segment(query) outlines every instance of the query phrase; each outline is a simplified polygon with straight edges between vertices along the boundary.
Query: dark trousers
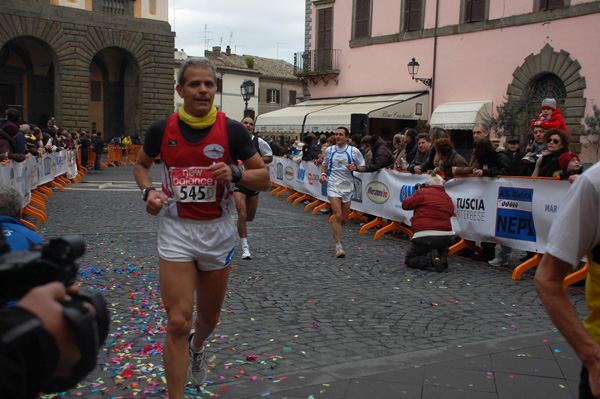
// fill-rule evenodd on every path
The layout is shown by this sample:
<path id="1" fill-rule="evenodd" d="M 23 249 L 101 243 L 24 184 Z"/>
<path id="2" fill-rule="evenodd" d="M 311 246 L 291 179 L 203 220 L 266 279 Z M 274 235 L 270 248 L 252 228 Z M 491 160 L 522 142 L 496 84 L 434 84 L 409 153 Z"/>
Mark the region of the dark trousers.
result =
<path id="1" fill-rule="evenodd" d="M 580 375 L 579 394 L 579 399 L 594 399 L 596 398 L 592 393 L 589 382 L 589 376 L 588 371 L 583 365 L 581 371 Z"/>
<path id="2" fill-rule="evenodd" d="M 102 153 L 98 153 L 97 152 L 96 157 L 94 164 L 94 168 L 96 169 L 100 169 L 101 167 L 101 163 Z"/>
<path id="3" fill-rule="evenodd" d="M 426 237 L 421 237 L 411 240 L 411 244 L 406 253 L 405 260 L 406 266 L 412 268 L 425 269 L 429 267 L 433 267 L 430 254 L 433 249 L 437 249 L 441 257 L 447 257 L 450 245 L 454 236 L 424 236 Z"/>

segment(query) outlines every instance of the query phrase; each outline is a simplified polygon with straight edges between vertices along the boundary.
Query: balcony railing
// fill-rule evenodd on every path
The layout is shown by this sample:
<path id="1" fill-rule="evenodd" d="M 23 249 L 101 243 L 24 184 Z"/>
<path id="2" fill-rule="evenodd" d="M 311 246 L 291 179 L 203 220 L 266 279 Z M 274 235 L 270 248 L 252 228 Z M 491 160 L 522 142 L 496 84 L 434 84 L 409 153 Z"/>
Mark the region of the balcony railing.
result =
<path id="1" fill-rule="evenodd" d="M 93 10 L 100 10 L 106 14 L 118 15 L 129 16 L 133 16 L 133 10 L 134 0 L 93 0 Z"/>
<path id="2" fill-rule="evenodd" d="M 339 74 L 339 55 L 342 50 L 336 49 L 330 49 L 326 50 L 312 50 L 296 53 L 294 57 L 294 74 L 301 77 L 310 75 L 329 74 Z"/>

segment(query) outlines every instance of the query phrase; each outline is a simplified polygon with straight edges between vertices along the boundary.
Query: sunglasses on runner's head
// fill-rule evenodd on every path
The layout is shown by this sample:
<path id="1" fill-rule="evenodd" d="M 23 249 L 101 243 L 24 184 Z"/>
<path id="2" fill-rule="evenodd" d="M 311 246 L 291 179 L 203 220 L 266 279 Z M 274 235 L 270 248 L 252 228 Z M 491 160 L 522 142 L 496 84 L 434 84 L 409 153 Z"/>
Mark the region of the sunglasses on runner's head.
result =
<path id="1" fill-rule="evenodd" d="M 551 142 L 557 145 L 561 143 L 562 142 L 558 139 L 548 139 L 548 143 L 552 143 Z"/>

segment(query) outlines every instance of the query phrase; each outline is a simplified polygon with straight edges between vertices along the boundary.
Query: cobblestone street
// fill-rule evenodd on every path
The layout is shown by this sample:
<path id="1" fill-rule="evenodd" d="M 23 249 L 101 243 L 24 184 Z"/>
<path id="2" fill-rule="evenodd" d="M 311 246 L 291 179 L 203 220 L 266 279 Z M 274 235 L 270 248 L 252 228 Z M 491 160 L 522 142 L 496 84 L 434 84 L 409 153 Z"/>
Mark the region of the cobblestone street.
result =
<path id="1" fill-rule="evenodd" d="M 285 201 L 286 195 L 277 198 L 266 192 L 261 194 L 256 220 L 248 225 L 251 260 L 241 260 L 241 247 L 238 241 L 220 324 L 209 343 L 208 355 L 212 368 L 205 389 L 188 388 L 189 397 L 252 398 L 264 397 L 313 398 L 329 397 L 319 390 L 293 395 L 284 393 L 287 379 L 297 381 L 294 387 L 316 385 L 323 370 L 355 363 L 364 376 L 384 370 L 389 359 L 390 371 L 396 355 L 404 358 L 407 367 L 418 364 L 420 353 L 425 357 L 434 350 L 537 336 L 556 342 L 562 341 L 545 312 L 535 291 L 533 278 L 511 281 L 511 272 L 451 256 L 449 271 L 441 273 L 408 269 L 402 265 L 408 242 L 389 236 L 374 241 L 374 230 L 359 236 L 359 224 L 353 220 L 344 227 L 342 238 L 347 257 L 337 260 L 328 215 L 304 212 L 301 204 L 295 206 Z M 87 251 L 82 261 L 79 279 L 82 287 L 102 292 L 107 300 L 112 318 L 109 336 L 99 358 L 99 367 L 65 398 L 164 398 L 166 386 L 162 364 L 162 344 L 165 335 L 166 315 L 160 303 L 156 241 L 159 218 L 148 215 L 133 177 L 133 168 L 129 166 L 88 173 L 81 183 L 68 186 L 63 193 L 56 190 L 47 205 L 47 224 L 34 221 L 44 239 L 73 234 L 83 235 L 87 244 Z M 582 291 L 568 290 L 579 314 L 586 315 L 585 300 Z M 152 168 L 155 186 L 159 187 L 161 164 Z"/>

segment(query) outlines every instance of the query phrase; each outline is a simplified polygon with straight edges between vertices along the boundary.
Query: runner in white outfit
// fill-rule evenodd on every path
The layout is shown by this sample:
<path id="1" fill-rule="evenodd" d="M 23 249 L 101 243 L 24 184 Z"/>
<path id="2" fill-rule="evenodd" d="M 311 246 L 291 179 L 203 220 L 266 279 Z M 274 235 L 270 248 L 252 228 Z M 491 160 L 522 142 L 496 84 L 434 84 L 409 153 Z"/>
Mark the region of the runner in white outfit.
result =
<path id="1" fill-rule="evenodd" d="M 354 186 L 352 173 L 357 170 L 361 172 L 364 171 L 365 163 L 363 156 L 358 149 L 347 144 L 349 139 L 349 131 L 343 127 L 338 127 L 335 134 L 336 145 L 328 147 L 323 158 L 322 173 L 319 180 L 321 184 L 327 183 L 327 195 L 334 215 L 333 228 L 333 236 L 336 242 L 336 257 L 344 257 L 345 253 L 341 244 L 341 227 L 347 222 L 350 213 L 351 201 Z"/>

